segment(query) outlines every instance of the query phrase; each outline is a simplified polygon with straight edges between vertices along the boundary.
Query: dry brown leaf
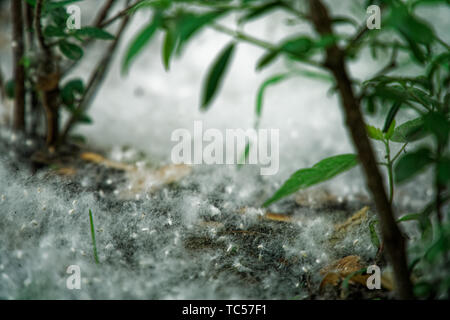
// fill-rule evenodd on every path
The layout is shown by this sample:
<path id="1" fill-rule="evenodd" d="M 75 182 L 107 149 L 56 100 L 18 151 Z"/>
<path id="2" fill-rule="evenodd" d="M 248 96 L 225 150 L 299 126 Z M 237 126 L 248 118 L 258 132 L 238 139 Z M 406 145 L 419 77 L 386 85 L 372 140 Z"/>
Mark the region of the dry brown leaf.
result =
<path id="1" fill-rule="evenodd" d="M 327 285 L 337 286 L 338 284 L 351 274 L 360 270 L 364 267 L 360 262 L 360 257 L 355 255 L 351 255 L 336 261 L 320 270 L 320 274 L 324 276 L 320 284 L 320 291 Z M 366 282 L 369 275 L 354 274 L 349 280 L 349 283 L 359 283 L 366 286 Z"/>
<path id="2" fill-rule="evenodd" d="M 128 185 L 126 190 L 120 191 L 119 198 L 126 199 L 133 198 L 137 194 L 156 191 L 162 187 L 179 181 L 188 175 L 189 175 L 192 170 L 191 166 L 180 164 L 175 165 L 168 165 L 158 169 L 148 169 L 126 170 L 126 176 Z"/>
<path id="3" fill-rule="evenodd" d="M 99 164 L 112 168 L 127 171 L 132 171 L 136 170 L 136 167 L 128 164 L 112 161 L 106 158 L 99 154 L 91 152 L 83 152 L 80 156 L 80 158 L 86 161 L 87 161 Z"/>
<path id="4" fill-rule="evenodd" d="M 367 220 L 367 214 L 369 210 L 369 207 L 365 206 L 354 214 L 344 222 L 339 224 L 335 225 L 335 232 L 341 233 L 349 231 L 349 229 L 353 228 L 356 226 L 358 226 L 366 220 Z"/>
<path id="5" fill-rule="evenodd" d="M 324 275 L 325 274 L 331 272 L 338 272 L 346 276 L 353 272 L 357 271 L 363 268 L 363 267 L 360 262 L 360 257 L 355 255 L 350 255 L 336 261 L 327 266 L 326 266 L 320 270 L 320 274 Z"/>
<path id="6" fill-rule="evenodd" d="M 289 223 L 295 222 L 295 221 L 294 217 L 284 214 L 273 213 L 271 212 L 267 212 L 264 216 L 265 219 L 274 221 L 287 222 L 291 222 Z"/>
<path id="7" fill-rule="evenodd" d="M 60 168 L 56 170 L 55 169 L 55 173 L 62 176 L 72 176 L 76 174 L 76 169 L 72 167 L 62 167 L 64 168 Z"/>

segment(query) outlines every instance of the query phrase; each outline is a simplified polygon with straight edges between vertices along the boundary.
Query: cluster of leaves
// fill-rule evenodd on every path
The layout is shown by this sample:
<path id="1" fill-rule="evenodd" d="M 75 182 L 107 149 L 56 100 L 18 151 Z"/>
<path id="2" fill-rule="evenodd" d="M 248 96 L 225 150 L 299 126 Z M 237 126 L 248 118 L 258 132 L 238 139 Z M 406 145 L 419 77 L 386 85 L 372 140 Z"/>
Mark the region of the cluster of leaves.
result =
<path id="1" fill-rule="evenodd" d="M 83 46 L 89 41 L 94 40 L 114 40 L 115 38 L 112 34 L 100 28 L 91 26 L 86 26 L 79 29 L 68 29 L 67 24 L 69 17 L 67 10 L 67 6 L 83 0 L 64 0 L 60 1 L 44 1 L 42 11 L 42 32 L 46 45 L 50 47 L 53 53 L 59 52 L 61 56 L 69 61 L 69 65 L 78 61 L 83 58 L 84 52 Z M 85 85 L 81 79 L 76 78 L 65 81 L 59 88 L 61 103 L 68 111 L 74 115 L 78 123 L 83 123 L 88 124 L 93 122 L 86 114 L 79 111 L 77 107 L 85 91 Z M 36 81 L 33 77 L 36 72 L 37 64 L 34 55 L 34 48 L 30 48 L 29 52 L 24 56 L 22 60 L 27 72 L 27 83 L 28 81 L 32 89 Z M 6 91 L 9 98 L 14 98 L 14 80 L 12 79 L 6 83 Z M 36 0 L 25 0 L 34 9 L 36 5 Z M 35 33 L 35 29 L 29 31 Z M 54 61 L 59 61 L 59 59 L 54 59 Z"/>
<path id="2" fill-rule="evenodd" d="M 381 1 L 367 0 L 362 10 L 373 4 L 379 4 L 383 11 L 382 30 L 363 31 L 359 36 L 340 34 L 333 36 L 315 36 L 308 34 L 294 34 L 275 44 L 253 37 L 241 31 L 244 24 L 253 20 L 266 17 L 276 10 L 283 10 L 290 16 L 290 20 L 301 22 L 309 19 L 303 10 L 302 3 L 279 0 L 203 1 L 188 0 L 143 0 L 134 7 L 133 11 L 151 9 L 152 17 L 130 44 L 123 63 L 124 74 L 128 71 L 132 62 L 158 31 L 163 32 L 162 59 L 164 67 L 169 70 L 173 55 L 180 55 L 190 40 L 203 29 L 208 27 L 231 36 L 231 41 L 220 51 L 208 70 L 202 90 L 200 108 L 205 111 L 210 107 L 220 87 L 237 46 L 242 41 L 264 48 L 265 52 L 256 62 L 255 70 L 262 70 L 279 58 L 283 58 L 289 66 L 285 72 L 275 74 L 262 83 L 256 97 L 255 110 L 257 127 L 262 113 L 266 88 L 298 76 L 303 76 L 330 81 L 330 76 L 324 72 L 321 63 L 322 54 L 329 46 L 337 44 L 345 49 L 347 60 L 356 59 L 368 48 L 374 60 L 381 61 L 390 52 L 390 62 L 374 76 L 366 81 L 354 81 L 360 94 L 359 98 L 369 115 L 384 115 L 386 121 L 382 129 L 367 125 L 367 133 L 369 137 L 384 144 L 386 149 L 385 160 L 379 165 L 386 167 L 389 179 L 390 201 L 394 200 L 394 185 L 409 181 L 427 169 L 434 172 L 435 200 L 420 213 L 404 216 L 399 222 L 417 220 L 424 239 L 429 239 L 431 247 L 421 257 L 430 262 L 448 251 L 448 226 L 444 225 L 441 211 L 448 198 L 446 191 L 450 182 L 450 155 L 448 146 L 450 130 L 450 46 L 440 39 L 430 24 L 418 16 L 417 10 L 424 5 L 449 5 L 448 0 L 422 1 L 385 0 Z M 297 170 L 263 205 L 267 206 L 299 190 L 325 181 L 356 166 L 358 162 L 357 155 L 345 154 L 330 157 L 319 162 L 311 168 Z M 235 31 L 220 24 L 220 19 L 233 12 L 238 15 L 238 24 Z M 414 64 L 418 72 L 413 76 L 403 76 L 398 68 L 403 63 Z M 332 17 L 334 23 L 355 24 L 351 17 Z M 369 226 L 375 246 L 380 246 L 374 222 Z M 411 118 L 407 121 L 396 127 L 396 117 L 402 113 Z M 401 144 L 400 150 L 391 157 L 391 143 Z M 432 231 L 432 212 L 437 214 L 436 232 Z M 248 144 L 243 156 L 248 155 Z M 304 69 L 305 64 L 313 68 Z M 405 150 L 408 145 L 412 150 Z"/>

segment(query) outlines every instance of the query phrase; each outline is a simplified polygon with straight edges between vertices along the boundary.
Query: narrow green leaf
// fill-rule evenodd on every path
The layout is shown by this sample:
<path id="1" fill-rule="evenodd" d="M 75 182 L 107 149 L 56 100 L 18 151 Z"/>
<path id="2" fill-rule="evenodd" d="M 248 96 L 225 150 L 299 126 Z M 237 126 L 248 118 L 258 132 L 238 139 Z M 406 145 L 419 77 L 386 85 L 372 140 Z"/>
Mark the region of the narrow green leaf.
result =
<path id="1" fill-rule="evenodd" d="M 390 109 L 386 118 L 385 123 L 383 127 L 382 132 L 385 133 L 388 131 L 398 112 L 401 106 L 401 102 L 396 101 L 392 106 Z"/>
<path id="2" fill-rule="evenodd" d="M 371 239 L 371 241 L 375 248 L 379 249 L 380 247 L 380 241 L 377 233 L 376 230 L 375 225 L 379 222 L 375 220 L 369 223 L 369 227 Z"/>
<path id="3" fill-rule="evenodd" d="M 277 8 L 282 6 L 282 2 L 277 0 L 278 1 L 267 2 L 269 3 L 264 3 L 263 5 L 253 8 L 245 15 L 239 19 L 239 23 L 248 22 L 258 18 L 264 15 Z"/>
<path id="4" fill-rule="evenodd" d="M 94 27 L 84 27 L 80 29 L 75 31 L 75 34 L 79 36 L 104 40 L 112 40 L 116 38 L 113 35 L 106 31 L 102 29 Z"/>
<path id="5" fill-rule="evenodd" d="M 396 221 L 398 222 L 413 221 L 415 220 L 420 221 L 422 219 L 422 215 L 419 213 L 413 213 L 415 214 L 411 214 L 403 216 Z"/>
<path id="6" fill-rule="evenodd" d="M 122 68 L 122 74 L 126 74 L 128 71 L 132 62 L 147 44 L 149 43 L 160 24 L 160 20 L 159 16 L 155 16 L 151 22 L 143 28 L 133 40 L 128 48 L 123 61 Z"/>
<path id="7" fill-rule="evenodd" d="M 235 48 L 235 44 L 236 43 L 232 42 L 220 53 L 218 57 L 214 62 L 208 73 L 203 89 L 201 105 L 201 110 L 207 110 L 211 103 L 220 86 L 229 63 L 232 57 Z"/>
<path id="8" fill-rule="evenodd" d="M 274 195 L 263 204 L 265 207 L 297 191 L 330 179 L 341 173 L 342 173 L 354 167 L 358 164 L 357 156 L 353 154 L 343 154 L 324 159 L 316 164 L 311 168 L 301 169 L 294 173 L 281 187 Z"/>
<path id="9" fill-rule="evenodd" d="M 162 48 L 162 52 L 163 64 L 167 72 L 170 68 L 170 63 L 171 57 L 174 51 L 176 42 L 176 37 L 173 30 L 169 28 L 166 31 Z"/>
<path id="10" fill-rule="evenodd" d="M 273 51 L 269 51 L 262 56 L 258 61 L 257 63 L 256 70 L 259 71 L 271 64 L 278 56 L 280 52 L 279 50 L 271 50 Z"/>
<path id="11" fill-rule="evenodd" d="M 91 233 L 93 248 L 93 252 L 95 260 L 96 263 L 99 264 L 99 261 L 97 251 L 96 240 L 95 235 L 95 231 L 93 219 L 92 213 L 90 209 L 89 210 L 89 217 L 90 221 Z"/>
<path id="12" fill-rule="evenodd" d="M 390 140 L 393 135 L 395 130 L 395 127 L 396 123 L 394 119 L 391 123 L 391 124 L 388 130 L 385 134 L 385 138 L 388 140 Z"/>
<path id="13" fill-rule="evenodd" d="M 287 73 L 283 74 L 279 74 L 271 77 L 265 80 L 260 87 L 257 94 L 256 105 L 256 114 L 259 118 L 260 117 L 262 113 L 263 101 L 265 91 L 269 86 L 274 85 L 282 81 L 287 79 L 291 74 Z"/>

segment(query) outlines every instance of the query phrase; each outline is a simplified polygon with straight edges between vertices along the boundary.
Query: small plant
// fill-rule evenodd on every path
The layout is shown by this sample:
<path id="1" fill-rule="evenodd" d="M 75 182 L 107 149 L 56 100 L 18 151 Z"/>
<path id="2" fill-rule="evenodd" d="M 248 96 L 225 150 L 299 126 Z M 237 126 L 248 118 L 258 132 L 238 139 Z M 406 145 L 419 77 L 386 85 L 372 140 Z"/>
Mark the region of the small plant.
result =
<path id="1" fill-rule="evenodd" d="M 92 241 L 93 248 L 93 252 L 94 258 L 96 263 L 99 264 L 99 260 L 97 252 L 96 240 L 95 235 L 95 230 L 92 213 L 90 209 L 89 208 L 89 213 L 90 225 Z"/>

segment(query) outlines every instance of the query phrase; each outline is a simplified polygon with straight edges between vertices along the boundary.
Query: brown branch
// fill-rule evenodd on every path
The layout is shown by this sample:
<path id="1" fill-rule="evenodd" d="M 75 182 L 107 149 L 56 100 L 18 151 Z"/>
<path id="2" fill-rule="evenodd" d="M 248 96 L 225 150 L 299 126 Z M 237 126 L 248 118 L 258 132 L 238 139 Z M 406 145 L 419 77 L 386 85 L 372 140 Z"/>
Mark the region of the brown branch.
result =
<path id="1" fill-rule="evenodd" d="M 380 223 L 384 243 L 389 260 L 393 267 L 397 294 L 400 299 L 413 299 L 413 295 L 412 286 L 407 265 L 407 259 L 405 249 L 405 242 L 395 221 L 394 214 L 385 191 L 383 180 L 377 165 L 376 159 L 371 145 L 367 135 L 359 101 L 354 93 L 345 62 L 345 52 L 336 45 L 327 48 L 326 55 L 325 66 L 329 69 L 335 78 L 342 105 L 346 120 L 346 124 L 358 153 L 360 162 L 364 170 L 367 185 L 371 193 L 375 203 Z M 321 0 L 309 0 L 310 12 L 314 26 L 317 32 L 322 35 L 329 35 L 333 33 L 330 19 L 327 8 L 323 5 Z"/>
<path id="2" fill-rule="evenodd" d="M 14 82 L 15 82 L 14 99 L 14 109 L 13 126 L 14 130 L 23 131 L 25 130 L 25 70 L 22 61 L 24 54 L 24 45 L 23 24 L 22 1 L 11 1 L 12 20 L 13 46 Z"/>
<path id="3" fill-rule="evenodd" d="M 46 44 L 43 34 L 42 29 L 41 19 L 43 4 L 44 0 L 38 0 L 36 1 L 34 19 L 35 25 L 34 27 L 39 45 L 41 49 L 45 54 L 48 57 L 52 56 L 51 55 L 50 47 Z"/>
<path id="4" fill-rule="evenodd" d="M 113 58 L 121 37 L 123 34 L 130 20 L 130 16 L 124 16 L 114 41 L 106 50 L 102 58 L 99 62 L 89 80 L 84 93 L 75 111 L 68 120 L 63 130 L 61 137 L 61 141 L 65 141 L 68 135 L 77 122 L 79 116 L 86 112 L 106 75 Z"/>
<path id="5" fill-rule="evenodd" d="M 113 0 L 108 0 L 104 5 L 95 19 L 93 25 L 99 28 L 104 21 L 108 15 L 109 12 L 115 3 L 117 1 Z"/>
<path id="6" fill-rule="evenodd" d="M 108 20 L 102 22 L 99 26 L 100 28 L 104 28 L 108 26 L 117 20 L 127 15 L 128 15 L 130 9 L 131 9 L 144 0 L 139 0 L 137 1 L 131 5 L 129 5 L 124 9 L 119 12 Z"/>

